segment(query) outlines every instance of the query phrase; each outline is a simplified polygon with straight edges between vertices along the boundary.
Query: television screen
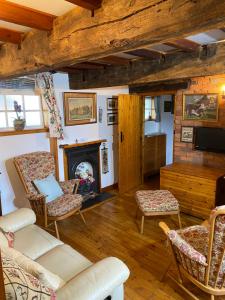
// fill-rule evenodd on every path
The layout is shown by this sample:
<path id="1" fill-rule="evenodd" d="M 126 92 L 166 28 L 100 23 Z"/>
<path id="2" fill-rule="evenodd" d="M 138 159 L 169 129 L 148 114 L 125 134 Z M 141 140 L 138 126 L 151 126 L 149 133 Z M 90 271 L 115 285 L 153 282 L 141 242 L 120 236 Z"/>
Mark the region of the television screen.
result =
<path id="1" fill-rule="evenodd" d="M 197 127 L 195 128 L 194 141 L 194 148 L 197 150 L 213 152 L 218 152 L 225 153 L 225 128 L 219 128 L 201 127 Z"/>

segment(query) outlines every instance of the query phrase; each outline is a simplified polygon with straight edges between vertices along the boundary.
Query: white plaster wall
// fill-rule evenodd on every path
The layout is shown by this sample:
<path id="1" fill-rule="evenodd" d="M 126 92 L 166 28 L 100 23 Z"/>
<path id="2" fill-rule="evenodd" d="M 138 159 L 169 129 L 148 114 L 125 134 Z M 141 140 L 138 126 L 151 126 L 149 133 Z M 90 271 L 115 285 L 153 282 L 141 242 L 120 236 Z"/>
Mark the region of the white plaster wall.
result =
<path id="1" fill-rule="evenodd" d="M 69 90 L 69 84 L 68 75 L 66 74 L 58 73 L 54 75 L 54 83 L 56 94 L 57 101 L 63 120 L 64 125 L 63 97 L 63 92 L 86 92 L 97 93 L 97 118 L 98 116 L 98 111 L 100 106 L 103 110 L 103 119 L 102 123 L 96 122 L 98 123 L 73 126 L 63 126 L 65 139 L 61 141 L 60 140 L 59 144 L 66 144 L 75 143 L 76 139 L 78 142 L 91 141 L 101 139 L 107 139 L 106 147 L 108 148 L 109 173 L 105 174 L 101 174 L 101 184 L 102 188 L 113 184 L 117 182 L 117 161 L 118 163 L 117 152 L 118 148 L 117 141 L 117 126 L 107 126 L 107 97 L 110 97 L 121 94 L 128 94 L 129 92 L 128 87 L 123 87 L 103 88 L 83 90 Z M 59 149 L 59 165 L 60 179 L 63 180 L 64 178 L 63 150 Z"/>
<path id="2" fill-rule="evenodd" d="M 3 213 L 5 214 L 16 209 L 16 208 L 29 206 L 29 204 L 25 197 L 25 192 L 13 163 L 12 158 L 19 155 L 30 152 L 39 151 L 49 151 L 49 142 L 46 133 L 39 133 L 35 134 L 31 134 L 0 137 L 0 170 L 2 173 L 0 176 L 0 186 L 2 202 Z"/>

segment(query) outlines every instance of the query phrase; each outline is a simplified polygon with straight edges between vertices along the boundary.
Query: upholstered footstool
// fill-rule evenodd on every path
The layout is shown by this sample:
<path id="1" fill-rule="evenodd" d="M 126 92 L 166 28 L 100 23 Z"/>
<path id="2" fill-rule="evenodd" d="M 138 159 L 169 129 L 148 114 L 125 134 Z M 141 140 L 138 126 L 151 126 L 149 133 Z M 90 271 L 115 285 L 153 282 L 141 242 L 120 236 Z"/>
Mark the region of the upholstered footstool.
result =
<path id="1" fill-rule="evenodd" d="M 138 210 L 140 210 L 142 214 L 140 233 L 143 234 L 145 216 L 170 215 L 178 214 L 179 227 L 181 228 L 181 221 L 180 217 L 179 204 L 177 200 L 170 191 L 166 190 L 142 190 L 136 192 L 136 199 L 138 207 L 137 213 L 138 215 Z"/>

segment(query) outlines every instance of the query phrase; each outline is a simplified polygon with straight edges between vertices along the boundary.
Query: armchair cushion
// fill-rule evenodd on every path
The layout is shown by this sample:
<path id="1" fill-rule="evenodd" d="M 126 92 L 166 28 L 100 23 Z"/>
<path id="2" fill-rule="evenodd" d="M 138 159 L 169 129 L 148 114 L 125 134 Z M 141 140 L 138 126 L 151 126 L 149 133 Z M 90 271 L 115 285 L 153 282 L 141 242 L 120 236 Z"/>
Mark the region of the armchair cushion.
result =
<path id="1" fill-rule="evenodd" d="M 204 266 L 207 266 L 207 260 L 205 256 L 196 250 L 189 244 L 174 230 L 170 230 L 168 234 L 168 236 L 173 245 L 174 245 L 184 254 L 193 261 L 197 262 Z"/>
<path id="2" fill-rule="evenodd" d="M 79 182 L 79 180 L 77 179 L 70 179 L 72 180 L 62 181 L 64 182 L 59 182 L 59 184 L 61 187 L 65 195 L 66 194 L 73 194 L 74 192 L 75 187 L 76 189 L 76 184 L 80 183 Z"/>
<path id="3" fill-rule="evenodd" d="M 50 174 L 50 175 L 43 179 L 35 179 L 33 182 L 40 194 L 42 194 L 46 196 L 46 201 L 47 203 L 50 202 L 63 195 L 63 191 L 59 184 L 56 180 L 54 176 L 55 175 Z"/>
<path id="4" fill-rule="evenodd" d="M 69 212 L 76 209 L 80 209 L 82 204 L 82 200 L 83 200 L 82 196 L 78 194 L 70 195 L 72 194 L 65 194 L 55 200 L 52 201 L 48 203 L 47 202 L 47 206 L 48 216 L 57 217 L 64 215 Z"/>

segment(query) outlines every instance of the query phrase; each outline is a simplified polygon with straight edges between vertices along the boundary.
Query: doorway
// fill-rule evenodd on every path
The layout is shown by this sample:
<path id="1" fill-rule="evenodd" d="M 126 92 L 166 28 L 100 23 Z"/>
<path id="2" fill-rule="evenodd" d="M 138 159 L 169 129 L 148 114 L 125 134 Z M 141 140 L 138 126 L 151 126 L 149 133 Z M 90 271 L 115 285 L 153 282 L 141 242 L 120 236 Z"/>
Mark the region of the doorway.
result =
<path id="1" fill-rule="evenodd" d="M 142 160 L 143 168 L 143 176 L 146 180 L 151 176 L 159 174 L 160 168 L 166 165 L 173 163 L 173 151 L 174 129 L 174 95 L 172 94 L 163 95 L 157 94 L 159 95 L 144 95 L 144 131 L 143 162 Z"/>

